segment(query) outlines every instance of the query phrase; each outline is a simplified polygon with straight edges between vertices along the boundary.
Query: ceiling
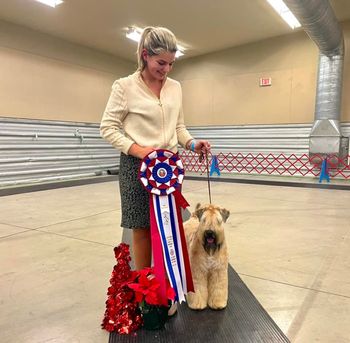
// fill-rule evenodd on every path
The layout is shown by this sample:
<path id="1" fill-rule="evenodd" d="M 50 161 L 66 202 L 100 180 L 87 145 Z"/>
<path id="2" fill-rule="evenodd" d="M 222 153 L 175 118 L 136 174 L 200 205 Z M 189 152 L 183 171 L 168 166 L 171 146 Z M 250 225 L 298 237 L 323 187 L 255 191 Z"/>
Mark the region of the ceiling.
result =
<path id="1" fill-rule="evenodd" d="M 148 25 L 168 27 L 175 33 L 179 41 L 186 49 L 186 54 L 183 58 L 196 56 L 272 37 L 293 32 L 279 17 L 265 0 L 131 0 L 67 0 L 56 8 L 51 8 L 33 0 L 0 0 L 0 19 L 36 30 L 76 43 L 106 52 L 120 57 L 127 60 L 134 61 L 135 57 L 136 43 L 125 38 L 126 27 L 133 25 L 143 27 Z M 350 0 L 329 0 L 339 21 L 350 19 Z"/>

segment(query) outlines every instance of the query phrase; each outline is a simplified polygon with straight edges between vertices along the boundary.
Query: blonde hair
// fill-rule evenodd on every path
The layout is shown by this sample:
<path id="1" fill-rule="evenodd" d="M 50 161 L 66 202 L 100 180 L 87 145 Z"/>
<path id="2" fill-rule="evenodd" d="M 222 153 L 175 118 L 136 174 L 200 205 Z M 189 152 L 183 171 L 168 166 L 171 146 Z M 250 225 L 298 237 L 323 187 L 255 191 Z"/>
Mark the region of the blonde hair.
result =
<path id="1" fill-rule="evenodd" d="M 146 68 L 146 63 L 143 58 L 142 53 L 145 48 L 149 56 L 158 55 L 164 52 L 175 52 L 178 50 L 177 45 L 177 41 L 175 35 L 171 31 L 166 28 L 162 27 L 146 27 L 143 31 L 140 40 L 138 44 L 137 52 L 138 64 L 138 70 L 142 71 Z"/>

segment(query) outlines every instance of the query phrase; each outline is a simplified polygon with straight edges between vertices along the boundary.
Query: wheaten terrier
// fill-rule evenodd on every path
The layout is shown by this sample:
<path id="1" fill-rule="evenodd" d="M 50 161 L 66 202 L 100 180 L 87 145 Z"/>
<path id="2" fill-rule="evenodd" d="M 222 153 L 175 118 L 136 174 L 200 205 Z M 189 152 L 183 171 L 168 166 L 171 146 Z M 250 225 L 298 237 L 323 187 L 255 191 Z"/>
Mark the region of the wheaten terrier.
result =
<path id="1" fill-rule="evenodd" d="M 213 309 L 222 309 L 227 306 L 228 292 L 228 255 L 223 226 L 230 214 L 229 210 L 213 205 L 208 205 L 202 206 L 198 203 L 195 211 L 184 225 L 190 260 L 195 292 L 188 293 L 187 297 L 187 301 L 189 308 L 198 310 L 206 308 L 208 306 Z"/>

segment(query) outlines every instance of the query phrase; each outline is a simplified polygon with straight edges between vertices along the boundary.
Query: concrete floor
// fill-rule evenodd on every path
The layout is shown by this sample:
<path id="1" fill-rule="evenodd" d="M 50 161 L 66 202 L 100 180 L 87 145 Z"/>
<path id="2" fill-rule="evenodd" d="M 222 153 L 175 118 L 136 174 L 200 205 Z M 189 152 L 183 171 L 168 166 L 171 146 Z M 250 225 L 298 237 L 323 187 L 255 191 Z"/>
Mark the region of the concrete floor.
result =
<path id="1" fill-rule="evenodd" d="M 119 243 L 121 238 L 118 186 L 116 182 L 103 183 L 0 197 L 0 343 L 41 343 L 45 342 L 64 343 L 108 343 L 108 333 L 99 328 L 103 316 L 110 273 L 114 264 L 113 247 Z M 226 226 L 226 233 L 230 249 L 230 262 L 264 307 L 293 343 L 350 343 L 350 337 L 350 195 L 350 191 L 312 189 L 226 183 L 211 183 L 213 202 L 230 210 L 231 214 Z M 185 180 L 183 192 L 193 209 L 197 202 L 208 203 L 207 182 Z"/>

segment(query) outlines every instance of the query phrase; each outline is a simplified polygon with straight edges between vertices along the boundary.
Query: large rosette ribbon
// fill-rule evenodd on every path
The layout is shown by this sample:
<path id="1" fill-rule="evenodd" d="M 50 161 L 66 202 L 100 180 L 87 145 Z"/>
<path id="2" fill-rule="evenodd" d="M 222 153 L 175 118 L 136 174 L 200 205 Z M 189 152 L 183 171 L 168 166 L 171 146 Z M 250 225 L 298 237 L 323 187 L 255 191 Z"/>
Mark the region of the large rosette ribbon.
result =
<path id="1" fill-rule="evenodd" d="M 180 190 L 184 175 L 184 170 L 182 162 L 177 154 L 167 150 L 159 149 L 148 154 L 142 161 L 139 173 L 139 177 L 144 187 L 150 194 L 150 219 L 152 246 L 155 274 L 161 284 L 160 291 L 161 300 L 164 305 L 167 305 L 166 284 L 166 276 L 168 279 L 176 294 L 175 300 L 180 302 L 185 301 L 185 294 L 194 290 L 182 220 L 181 211 L 181 207 L 185 208 L 189 205 L 182 195 Z"/>

